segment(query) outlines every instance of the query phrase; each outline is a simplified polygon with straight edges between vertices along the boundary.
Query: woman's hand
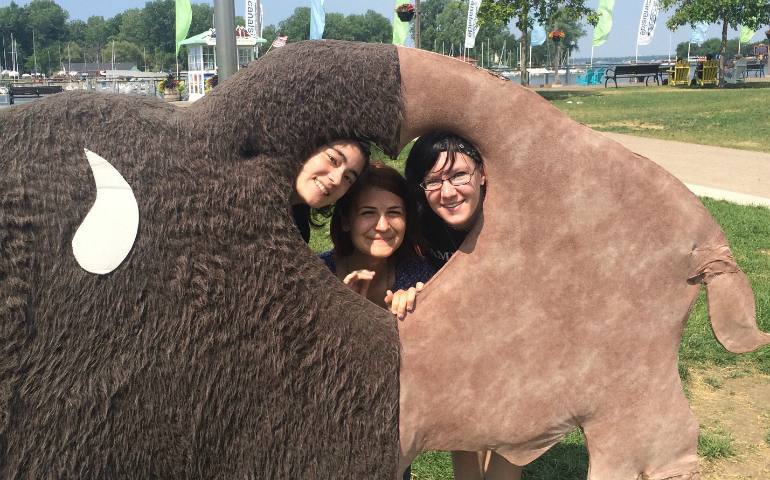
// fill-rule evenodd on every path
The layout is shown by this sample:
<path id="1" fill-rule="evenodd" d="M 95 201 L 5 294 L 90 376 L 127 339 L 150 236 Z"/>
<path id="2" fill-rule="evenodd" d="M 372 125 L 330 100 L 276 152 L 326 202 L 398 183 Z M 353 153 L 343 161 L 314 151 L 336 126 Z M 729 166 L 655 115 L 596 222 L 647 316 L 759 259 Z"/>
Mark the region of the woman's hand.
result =
<path id="1" fill-rule="evenodd" d="M 354 292 L 364 297 L 366 297 L 371 280 L 374 278 L 375 272 L 373 271 L 363 269 L 361 270 L 357 270 L 350 273 L 343 279 L 343 283 L 349 287 Z"/>
<path id="2" fill-rule="evenodd" d="M 418 282 L 415 287 L 412 287 L 407 290 L 399 290 L 395 292 L 388 290 L 385 299 L 386 308 L 388 308 L 392 314 L 396 314 L 399 320 L 403 320 L 405 317 L 407 312 L 413 311 L 416 305 L 416 296 L 422 289 L 424 285 L 422 282 Z"/>

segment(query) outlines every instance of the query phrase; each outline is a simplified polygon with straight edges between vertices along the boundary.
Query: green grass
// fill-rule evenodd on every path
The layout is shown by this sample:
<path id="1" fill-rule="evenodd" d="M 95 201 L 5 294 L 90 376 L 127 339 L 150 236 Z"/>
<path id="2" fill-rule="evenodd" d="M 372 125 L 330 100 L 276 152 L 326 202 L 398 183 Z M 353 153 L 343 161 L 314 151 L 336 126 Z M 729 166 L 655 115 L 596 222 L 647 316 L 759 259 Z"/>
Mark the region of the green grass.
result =
<path id="1" fill-rule="evenodd" d="M 753 82 L 724 88 L 708 87 L 675 87 L 663 86 L 633 87 L 579 90 L 539 91 L 540 95 L 573 119 L 596 130 L 691 143 L 735 148 L 770 153 L 770 142 L 766 136 L 767 114 L 767 99 L 770 92 L 770 82 Z"/>
<path id="2" fill-rule="evenodd" d="M 730 457 L 735 455 L 735 449 L 732 443 L 732 439 L 730 435 L 722 429 L 718 428 L 709 430 L 705 426 L 701 425 L 701 430 L 698 439 L 698 445 L 697 449 L 699 457 L 709 460 Z"/>

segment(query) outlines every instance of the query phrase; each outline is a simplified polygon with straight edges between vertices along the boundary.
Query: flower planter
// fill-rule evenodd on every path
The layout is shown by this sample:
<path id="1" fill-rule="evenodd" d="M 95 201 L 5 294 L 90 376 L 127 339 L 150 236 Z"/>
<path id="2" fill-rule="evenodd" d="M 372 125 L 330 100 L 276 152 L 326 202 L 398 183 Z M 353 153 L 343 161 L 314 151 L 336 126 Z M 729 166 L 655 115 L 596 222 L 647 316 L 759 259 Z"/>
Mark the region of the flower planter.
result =
<path id="1" fill-rule="evenodd" d="M 402 22 L 408 22 L 412 20 L 415 14 L 415 12 L 396 12 L 399 18 Z"/>
<path id="2" fill-rule="evenodd" d="M 164 96 L 164 100 L 167 101 L 179 101 L 180 99 L 180 95 L 178 91 L 178 90 L 171 89 L 167 89 L 163 91 Z"/>
<path id="3" fill-rule="evenodd" d="M 561 41 L 561 37 L 556 37 L 556 36 L 552 38 L 553 42 L 558 43 Z"/>

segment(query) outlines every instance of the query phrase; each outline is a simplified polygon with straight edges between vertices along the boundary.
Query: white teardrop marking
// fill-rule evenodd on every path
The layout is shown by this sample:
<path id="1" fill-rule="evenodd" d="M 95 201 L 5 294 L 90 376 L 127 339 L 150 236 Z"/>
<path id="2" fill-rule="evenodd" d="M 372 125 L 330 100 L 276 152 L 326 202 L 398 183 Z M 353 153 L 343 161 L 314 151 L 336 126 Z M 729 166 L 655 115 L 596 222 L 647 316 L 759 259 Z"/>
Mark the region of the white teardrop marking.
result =
<path id="1" fill-rule="evenodd" d="M 116 169 L 106 160 L 85 148 L 85 152 L 94 176 L 97 194 L 95 202 L 73 237 L 72 244 L 74 256 L 82 269 L 95 274 L 106 274 L 116 269 L 124 260 L 133 246 L 138 231 L 139 217 L 139 209 L 136 199 L 130 186 Z"/>

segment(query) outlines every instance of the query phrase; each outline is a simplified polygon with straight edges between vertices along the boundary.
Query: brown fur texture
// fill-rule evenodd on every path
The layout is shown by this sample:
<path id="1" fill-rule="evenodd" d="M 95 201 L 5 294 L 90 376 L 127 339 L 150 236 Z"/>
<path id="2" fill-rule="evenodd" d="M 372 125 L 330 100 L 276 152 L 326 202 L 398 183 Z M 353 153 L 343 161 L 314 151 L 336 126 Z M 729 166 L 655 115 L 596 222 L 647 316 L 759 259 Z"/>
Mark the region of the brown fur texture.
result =
<path id="1" fill-rule="evenodd" d="M 395 47 L 321 42 L 291 46 L 272 52 L 216 88 L 212 94 L 186 110 L 143 97 L 86 93 L 65 93 L 1 110 L 0 175 L 0 267 L 2 300 L 0 323 L 0 478 L 287 478 L 394 478 L 398 461 L 398 337 L 392 316 L 345 289 L 303 243 L 291 217 L 288 199 L 297 171 L 310 152 L 328 140 L 359 134 L 395 151 L 400 111 L 399 72 Z M 95 189 L 84 147 L 110 161 L 132 187 L 139 204 L 140 226 L 134 249 L 116 271 L 101 276 L 82 271 L 72 254 L 71 239 L 94 201 Z"/>
<path id="2" fill-rule="evenodd" d="M 698 478 L 697 447 L 698 425 L 687 404 L 679 378 L 677 356 L 683 330 L 702 283 L 706 284 L 711 321 L 717 338 L 729 351 L 744 352 L 769 343 L 770 337 L 757 329 L 753 296 L 747 278 L 734 261 L 722 231 L 698 199 L 677 179 L 651 162 L 566 117 L 535 93 L 458 61 L 434 54 L 399 48 L 404 101 L 401 143 L 430 130 L 451 130 L 473 142 L 485 160 L 488 189 L 482 218 L 460 249 L 419 295 L 417 312 L 399 324 L 402 351 L 400 427 L 403 469 L 419 451 L 436 449 L 469 450 L 493 449 L 517 465 L 529 463 L 579 425 L 584 429 L 590 457 L 589 480 Z"/>

